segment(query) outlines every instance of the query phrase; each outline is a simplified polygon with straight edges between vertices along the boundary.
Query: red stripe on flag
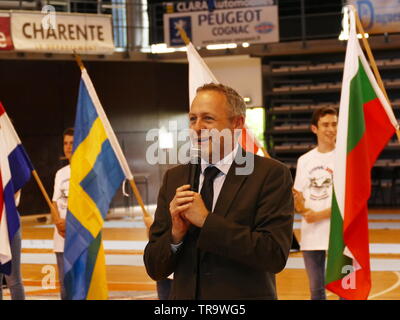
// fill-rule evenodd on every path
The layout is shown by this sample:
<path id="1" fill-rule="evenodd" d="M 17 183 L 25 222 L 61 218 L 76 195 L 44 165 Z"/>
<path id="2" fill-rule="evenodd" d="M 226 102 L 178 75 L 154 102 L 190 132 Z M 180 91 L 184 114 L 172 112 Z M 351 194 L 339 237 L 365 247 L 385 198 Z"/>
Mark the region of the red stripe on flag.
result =
<path id="1" fill-rule="evenodd" d="M 246 152 L 250 152 L 255 154 L 258 152 L 259 148 L 251 135 L 246 132 L 248 131 L 244 128 L 243 130 L 242 128 L 241 140 L 240 138 L 239 143 Z"/>
<path id="2" fill-rule="evenodd" d="M 5 114 L 5 110 L 1 102 L 0 103 L 0 117 L 4 112 Z"/>
<path id="3" fill-rule="evenodd" d="M 369 150 L 369 157 L 371 165 L 371 168 L 382 150 L 386 145 L 392 136 L 395 134 L 396 130 L 390 120 L 379 99 L 377 98 L 364 104 L 364 112 L 366 132 Z"/>
<path id="4" fill-rule="evenodd" d="M 370 273 L 369 248 L 368 227 L 368 215 L 367 202 L 370 195 L 371 182 L 370 179 L 370 172 L 371 168 L 368 150 L 367 130 L 364 135 L 357 145 L 347 156 L 345 205 L 343 234 L 345 243 L 362 269 L 355 274 L 356 290 L 344 290 L 344 297 L 352 299 L 367 299 L 370 290 L 371 284 L 369 277 Z"/>
<path id="5" fill-rule="evenodd" d="M 361 267 L 356 273 L 356 290 L 346 289 L 347 293 L 342 296 L 354 299 L 367 299 L 371 287 L 370 270 L 370 264 L 368 230 L 368 211 L 367 204 L 371 191 L 371 170 L 376 159 L 391 137 L 396 132 L 389 119 L 378 98 L 377 98 L 363 105 L 364 109 L 365 130 L 364 134 L 356 146 L 347 156 L 346 173 L 346 188 L 345 201 L 344 224 L 344 241 Z"/>
<path id="6" fill-rule="evenodd" d="M 348 277 L 334 281 L 326 285 L 326 288 L 332 292 L 333 292 L 342 298 L 349 300 L 366 300 L 369 294 L 371 281 L 370 277 L 370 273 L 368 273 L 363 270 L 359 270 L 354 274 L 348 274 Z M 354 288 L 352 288 L 352 279 L 356 280 Z M 360 284 L 366 284 L 369 283 L 369 286 L 364 286 L 360 287 Z M 345 286 L 349 286 L 348 288 Z"/>

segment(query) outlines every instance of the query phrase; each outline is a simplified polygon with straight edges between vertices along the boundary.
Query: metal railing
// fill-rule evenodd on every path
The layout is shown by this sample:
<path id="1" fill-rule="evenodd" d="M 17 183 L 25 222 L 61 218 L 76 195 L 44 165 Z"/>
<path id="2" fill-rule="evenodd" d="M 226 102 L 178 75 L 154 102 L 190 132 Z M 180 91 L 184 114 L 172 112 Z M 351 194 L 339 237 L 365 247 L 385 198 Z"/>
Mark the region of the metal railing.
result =
<path id="1" fill-rule="evenodd" d="M 173 5 L 183 1 L 135 0 L 0 0 L 0 10 L 40 10 L 46 5 L 52 5 L 57 12 L 74 12 L 112 15 L 115 45 L 118 51 L 148 51 L 150 44 L 164 43 L 163 16 Z M 347 0 L 333 0 L 329 1 L 311 0 L 275 0 L 279 10 L 279 24 L 280 42 L 293 41 L 302 41 L 305 46 L 308 40 L 335 38 L 339 35 L 341 29 L 342 9 Z M 218 2 L 227 0 L 214 0 Z M 210 1 L 202 0 L 208 3 Z"/>

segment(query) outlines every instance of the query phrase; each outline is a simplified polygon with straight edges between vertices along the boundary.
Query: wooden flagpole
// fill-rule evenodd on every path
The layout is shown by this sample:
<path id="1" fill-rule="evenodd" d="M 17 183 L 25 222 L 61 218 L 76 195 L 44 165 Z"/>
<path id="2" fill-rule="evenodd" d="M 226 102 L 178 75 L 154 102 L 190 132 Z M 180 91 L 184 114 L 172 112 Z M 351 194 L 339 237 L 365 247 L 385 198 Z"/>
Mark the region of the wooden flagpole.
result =
<path id="1" fill-rule="evenodd" d="M 353 9 L 355 14 L 356 20 L 356 25 L 359 32 L 361 33 L 362 37 L 362 41 L 368 57 L 371 67 L 373 71 L 378 84 L 384 95 L 389 105 L 391 105 L 385 88 L 381 77 L 374 58 L 371 49 L 367 40 L 365 36 L 365 32 L 364 30 L 357 11 L 354 7 Z M 399 143 L 400 141 L 400 129 L 396 129 L 396 133 Z"/>
<path id="2" fill-rule="evenodd" d="M 44 187 L 42 182 L 35 169 L 34 168 L 31 172 L 45 200 L 49 207 L 51 215 L 54 221 L 55 222 L 57 214 L 53 203 L 50 199 L 47 192 Z"/>
<path id="3" fill-rule="evenodd" d="M 177 27 L 180 35 L 185 44 L 185 45 L 189 45 L 190 44 L 190 40 L 187 35 L 184 29 L 180 26 Z"/>
<path id="4" fill-rule="evenodd" d="M 181 26 L 179 26 L 177 27 L 180 35 L 186 46 L 190 44 L 190 40 L 185 31 Z M 258 143 L 258 140 L 256 143 L 258 147 L 262 150 L 264 157 L 269 158 L 271 158 L 266 149 Z M 253 139 L 255 140 L 256 139 L 253 135 Z"/>
<path id="5" fill-rule="evenodd" d="M 52 201 L 50 199 L 47 192 L 44 187 L 42 182 L 38 175 L 36 169 L 32 170 L 32 174 L 35 180 L 45 199 L 45 200 L 47 203 L 51 212 L 52 217 L 54 221 L 52 222 L 56 222 L 57 215 L 56 212 L 57 212 Z"/>
<path id="6" fill-rule="evenodd" d="M 85 67 L 83 63 L 80 55 L 76 53 L 75 49 L 73 52 L 74 52 L 74 56 L 77 63 L 81 70 L 82 72 L 85 68 Z"/>
<path id="7" fill-rule="evenodd" d="M 133 178 L 129 180 L 129 182 L 136 198 L 142 210 L 143 216 L 149 218 L 147 217 L 151 217 L 151 216 L 146 209 L 144 205 L 144 203 L 137 187 L 135 182 L 134 178 Z"/>
<path id="8" fill-rule="evenodd" d="M 148 222 L 148 219 L 152 218 L 152 217 L 146 209 L 142 198 L 140 194 L 136 184 L 134 178 L 128 180 L 130 184 L 136 198 L 140 207 L 141 207 L 142 211 L 145 220 L 146 226 Z M 77 54 L 74 50 L 74 56 L 77 63 L 81 70 L 82 72 L 85 68 L 85 67 L 79 54 Z"/>

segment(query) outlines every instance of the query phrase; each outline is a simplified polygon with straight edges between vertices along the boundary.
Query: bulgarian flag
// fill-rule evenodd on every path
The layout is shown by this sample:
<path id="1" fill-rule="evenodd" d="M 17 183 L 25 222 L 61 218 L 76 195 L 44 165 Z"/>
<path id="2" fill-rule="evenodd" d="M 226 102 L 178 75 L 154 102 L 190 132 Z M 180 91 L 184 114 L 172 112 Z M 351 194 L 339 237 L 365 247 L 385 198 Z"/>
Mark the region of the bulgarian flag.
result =
<path id="1" fill-rule="evenodd" d="M 370 261 L 368 231 L 368 209 L 367 204 L 371 191 L 371 184 L 370 173 L 375 161 L 384 147 L 399 127 L 392 110 L 376 81 L 363 53 L 357 38 L 355 23 L 355 14 L 352 8 L 350 12 L 350 33 L 347 45 L 339 113 L 337 143 L 336 143 L 330 236 L 326 277 L 326 288 L 345 299 L 367 299 L 371 288 Z"/>

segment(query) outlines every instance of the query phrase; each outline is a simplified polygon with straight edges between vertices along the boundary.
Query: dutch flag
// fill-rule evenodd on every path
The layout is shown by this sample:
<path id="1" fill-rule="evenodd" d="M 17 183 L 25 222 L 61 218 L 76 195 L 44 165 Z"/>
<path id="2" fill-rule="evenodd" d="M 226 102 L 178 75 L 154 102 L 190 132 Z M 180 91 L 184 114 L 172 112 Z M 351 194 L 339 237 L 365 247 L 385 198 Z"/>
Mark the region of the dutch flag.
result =
<path id="1" fill-rule="evenodd" d="M 0 102 L 0 273 L 11 274 L 11 261 L 12 257 L 11 248 L 11 243 L 15 234 L 20 229 L 20 222 L 19 215 L 17 210 L 14 196 L 24 185 L 30 178 L 33 167 L 10 120 Z"/>

